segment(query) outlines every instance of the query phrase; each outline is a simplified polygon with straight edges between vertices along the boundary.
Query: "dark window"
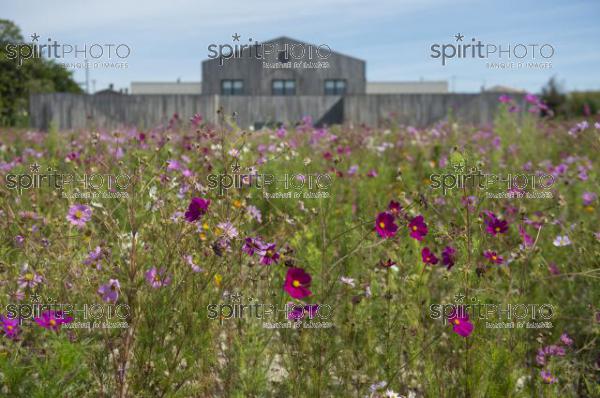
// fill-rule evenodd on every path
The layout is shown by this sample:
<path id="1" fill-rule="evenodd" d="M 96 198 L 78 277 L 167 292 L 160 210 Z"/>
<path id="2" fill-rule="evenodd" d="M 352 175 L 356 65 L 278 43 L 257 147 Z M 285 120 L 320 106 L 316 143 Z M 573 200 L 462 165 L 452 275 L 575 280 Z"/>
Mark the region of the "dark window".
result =
<path id="1" fill-rule="evenodd" d="M 328 79 L 326 80 L 325 81 L 325 95 L 344 95 L 346 92 L 346 80 L 342 79 Z"/>
<path id="2" fill-rule="evenodd" d="M 221 80 L 221 95 L 240 95 L 244 93 L 244 87 L 243 80 Z"/>
<path id="3" fill-rule="evenodd" d="M 278 54 L 278 61 L 282 63 L 286 63 L 289 62 L 289 57 L 286 51 L 280 51 Z"/>
<path id="4" fill-rule="evenodd" d="M 296 95 L 296 87 L 295 80 L 272 80 L 272 95 Z"/>

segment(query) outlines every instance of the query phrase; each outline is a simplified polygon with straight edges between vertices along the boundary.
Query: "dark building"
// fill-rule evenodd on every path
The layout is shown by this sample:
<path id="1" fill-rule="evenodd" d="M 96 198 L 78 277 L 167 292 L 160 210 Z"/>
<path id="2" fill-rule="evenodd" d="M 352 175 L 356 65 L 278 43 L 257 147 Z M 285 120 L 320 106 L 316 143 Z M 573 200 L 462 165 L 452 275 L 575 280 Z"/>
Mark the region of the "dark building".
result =
<path id="1" fill-rule="evenodd" d="M 209 59 L 202 62 L 202 94 L 215 95 L 249 95 L 253 96 L 288 95 L 349 95 L 366 93 L 366 63 L 362 60 L 335 52 L 325 45 L 313 45 L 285 37 L 281 37 L 256 45 L 246 45 L 242 48 L 235 46 L 231 56 Z"/>

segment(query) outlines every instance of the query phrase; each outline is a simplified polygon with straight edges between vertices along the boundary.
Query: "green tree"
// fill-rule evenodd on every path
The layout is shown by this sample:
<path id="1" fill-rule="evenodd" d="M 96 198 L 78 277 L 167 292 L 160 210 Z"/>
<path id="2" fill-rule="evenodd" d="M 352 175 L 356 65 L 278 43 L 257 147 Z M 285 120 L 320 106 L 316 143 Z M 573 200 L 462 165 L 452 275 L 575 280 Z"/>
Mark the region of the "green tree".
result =
<path id="1" fill-rule="evenodd" d="M 28 121 L 28 114 L 29 96 L 33 93 L 64 92 L 81 93 L 81 89 L 73 79 L 72 72 L 50 60 L 42 58 L 32 58 L 24 60 L 21 65 L 9 55 L 8 47 L 12 45 L 27 46 L 18 26 L 9 20 L 0 19 L 0 125 L 11 126 L 26 125 Z"/>

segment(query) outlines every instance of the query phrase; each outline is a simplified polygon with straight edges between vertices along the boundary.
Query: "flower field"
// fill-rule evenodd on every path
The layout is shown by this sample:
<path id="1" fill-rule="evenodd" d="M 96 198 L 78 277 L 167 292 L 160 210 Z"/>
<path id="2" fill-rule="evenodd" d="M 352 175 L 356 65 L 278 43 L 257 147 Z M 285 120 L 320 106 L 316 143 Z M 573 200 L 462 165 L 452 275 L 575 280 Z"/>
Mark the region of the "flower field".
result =
<path id="1" fill-rule="evenodd" d="M 560 121 L 537 116 L 540 105 L 530 98 L 532 112 L 516 112 L 510 98 L 503 97 L 503 109 L 491 126 L 468 126 L 452 120 L 424 129 L 402 126 L 389 119 L 384 127 L 349 126 L 315 127 L 309 117 L 296 125 L 251 130 L 238 127 L 230 116 L 222 115 L 219 125 L 206 124 L 200 115 L 174 115 L 169 124 L 148 130 L 134 129 L 39 132 L 4 130 L 0 133 L 1 214 L 0 273 L 0 396 L 19 397 L 600 397 L 600 250 L 598 156 L 600 149 L 600 125 L 595 119 Z"/>

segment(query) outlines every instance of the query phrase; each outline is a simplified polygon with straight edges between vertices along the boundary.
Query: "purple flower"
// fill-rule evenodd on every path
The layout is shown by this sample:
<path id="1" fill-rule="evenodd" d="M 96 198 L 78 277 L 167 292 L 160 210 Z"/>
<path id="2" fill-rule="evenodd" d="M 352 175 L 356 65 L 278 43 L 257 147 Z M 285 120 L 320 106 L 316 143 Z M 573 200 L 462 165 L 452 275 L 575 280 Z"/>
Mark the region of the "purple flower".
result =
<path id="1" fill-rule="evenodd" d="M 185 213 L 185 217 L 188 222 L 193 222 L 197 220 L 206 213 L 210 204 L 210 200 L 197 197 L 193 197 L 189 205 L 188 209 Z"/>
<path id="2" fill-rule="evenodd" d="M 422 215 L 418 215 L 411 220 L 408 226 L 410 233 L 410 237 L 419 241 L 420 241 L 428 234 L 428 229 L 426 224 Z"/>
<path id="3" fill-rule="evenodd" d="M 597 198 L 597 197 L 596 193 L 590 192 L 585 192 L 582 194 L 582 198 L 584 206 L 588 206 L 592 204 Z"/>
<path id="4" fill-rule="evenodd" d="M 2 331 L 7 338 L 12 339 L 16 339 L 20 332 L 19 325 L 19 321 L 17 318 L 13 318 L 5 317 L 4 315 L 0 315 L 0 326 Z"/>
<path id="5" fill-rule="evenodd" d="M 552 262 L 548 264 L 548 269 L 550 273 L 550 274 L 555 275 L 560 275 L 560 271 L 556 264 Z"/>
<path id="6" fill-rule="evenodd" d="M 18 281 L 19 289 L 24 289 L 28 287 L 33 288 L 42 282 L 43 280 L 42 276 L 30 270 L 26 270 L 19 276 Z"/>
<path id="7" fill-rule="evenodd" d="M 150 268 L 145 274 L 146 279 L 149 284 L 154 288 L 158 288 L 163 287 L 169 285 L 171 281 L 171 276 L 166 275 L 166 271 L 163 267 L 159 270 L 155 267 Z"/>
<path id="8" fill-rule="evenodd" d="M 489 212 L 485 212 L 485 219 L 486 231 L 490 234 L 494 236 L 498 234 L 506 233 L 508 230 L 508 225 L 507 221 L 498 219 L 493 213 Z"/>
<path id="9" fill-rule="evenodd" d="M 103 256 L 104 258 L 104 253 L 101 247 L 97 246 L 96 248 L 88 253 L 88 257 L 83 261 L 83 264 L 88 266 L 92 266 L 99 270 L 101 269 L 101 263 Z"/>
<path id="10" fill-rule="evenodd" d="M 66 218 L 71 224 L 80 228 L 84 227 L 87 222 L 91 219 L 92 212 L 91 208 L 85 205 L 75 204 L 69 208 L 68 214 Z"/>
<path id="11" fill-rule="evenodd" d="M 442 252 L 442 264 L 447 267 L 448 271 L 449 270 L 454 266 L 455 262 L 455 255 L 456 251 L 453 247 L 449 246 L 447 246 Z"/>
<path id="12" fill-rule="evenodd" d="M 263 241 L 259 238 L 253 238 L 249 237 L 245 239 L 245 242 L 242 248 L 242 251 L 247 254 L 251 256 L 256 252 L 262 249 L 265 245 Z"/>
<path id="13" fill-rule="evenodd" d="M 42 313 L 41 317 L 37 317 L 33 319 L 38 323 L 38 325 L 44 328 L 53 330 L 57 332 L 62 324 L 72 323 L 73 317 L 65 317 L 63 311 L 58 311 L 50 310 Z"/>
<path id="14" fill-rule="evenodd" d="M 376 218 L 375 224 L 375 228 L 377 232 L 382 238 L 386 239 L 392 237 L 397 233 L 398 227 L 395 223 L 394 217 L 391 213 L 383 212 L 378 214 Z"/>
<path id="15" fill-rule="evenodd" d="M 313 319 L 318 311 L 320 305 L 316 304 L 308 304 L 304 305 L 300 304 L 297 304 L 293 302 L 287 302 L 287 320 L 293 320 L 297 321 L 304 318 L 308 314 L 309 319 Z"/>
<path id="16" fill-rule="evenodd" d="M 434 265 L 438 263 L 438 258 L 434 255 L 436 254 L 432 253 L 428 247 L 424 247 L 421 252 L 422 260 L 425 264 L 430 264 Z"/>
<path id="17" fill-rule="evenodd" d="M 402 210 L 402 207 L 399 202 L 397 202 L 393 200 L 391 200 L 388 205 L 388 209 L 389 213 L 390 213 L 396 217 L 397 217 L 401 214 Z"/>
<path id="18" fill-rule="evenodd" d="M 456 306 L 451 312 L 450 316 L 448 318 L 449 323 L 452 325 L 454 332 L 463 337 L 467 337 L 471 334 L 474 329 L 474 325 L 470 322 L 468 314 L 464 306 Z"/>
<path id="19" fill-rule="evenodd" d="M 120 288 L 120 282 L 116 279 L 110 279 L 108 283 L 100 286 L 97 293 L 102 297 L 103 301 L 111 303 L 115 303 L 118 299 Z"/>
<path id="20" fill-rule="evenodd" d="M 549 384 L 553 384 L 557 382 L 557 379 L 553 376 L 551 375 L 549 371 L 545 370 L 540 371 L 540 375 L 545 383 Z"/>
<path id="21" fill-rule="evenodd" d="M 288 269 L 283 289 L 293 298 L 297 299 L 301 299 L 305 297 L 309 296 L 313 293 L 307 288 L 310 287 L 312 278 L 306 271 L 300 268 L 295 268 L 293 267 Z"/>
<path id="22" fill-rule="evenodd" d="M 264 265 L 269 265 L 273 263 L 277 263 L 279 258 L 280 258 L 280 254 L 276 250 L 276 243 L 266 243 L 258 250 L 258 254 L 261 256 L 260 263 Z"/>
<path id="23" fill-rule="evenodd" d="M 567 335 L 569 334 L 563 333 L 560 337 L 560 341 L 567 346 L 571 346 L 573 344 L 573 340 Z"/>
<path id="24" fill-rule="evenodd" d="M 484 257 L 485 257 L 491 262 L 495 264 L 502 264 L 503 262 L 503 257 L 497 254 L 496 252 L 487 250 L 483 253 Z"/>
<path id="25" fill-rule="evenodd" d="M 256 207 L 252 205 L 250 205 L 246 207 L 246 209 L 249 216 L 254 219 L 259 223 L 262 223 L 262 215 L 260 210 Z"/>
<path id="26" fill-rule="evenodd" d="M 22 247 L 24 243 L 25 239 L 22 235 L 17 235 L 15 238 L 15 243 L 18 247 Z"/>
<path id="27" fill-rule="evenodd" d="M 198 272 L 202 272 L 204 271 L 201 267 L 194 263 L 192 255 L 185 255 L 184 258 L 185 262 L 191 267 L 192 271 L 198 273 Z"/>

